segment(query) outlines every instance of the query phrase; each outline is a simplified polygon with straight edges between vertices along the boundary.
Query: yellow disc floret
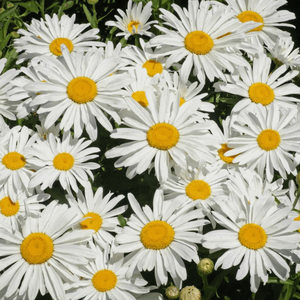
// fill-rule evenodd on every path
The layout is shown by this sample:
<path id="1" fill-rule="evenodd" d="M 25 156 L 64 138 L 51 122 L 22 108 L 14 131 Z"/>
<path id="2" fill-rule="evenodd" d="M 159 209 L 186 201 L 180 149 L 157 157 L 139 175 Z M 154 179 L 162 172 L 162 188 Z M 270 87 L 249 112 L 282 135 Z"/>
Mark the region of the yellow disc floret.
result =
<path id="1" fill-rule="evenodd" d="M 88 218 L 80 223 L 82 229 L 86 230 L 87 229 L 92 229 L 96 231 L 94 232 L 98 232 L 98 231 L 101 227 L 103 222 L 101 216 L 98 214 L 93 212 L 89 212 L 82 217 L 84 218 Z"/>
<path id="2" fill-rule="evenodd" d="M 190 198 L 194 200 L 206 200 L 211 194 L 211 189 L 210 185 L 206 182 L 202 180 L 192 180 L 186 187 L 186 195 Z"/>
<path id="3" fill-rule="evenodd" d="M 54 157 L 53 162 L 53 166 L 58 170 L 63 171 L 67 171 L 71 169 L 73 167 L 75 159 L 74 158 L 71 154 L 63 152 L 64 153 L 60 153 Z"/>
<path id="4" fill-rule="evenodd" d="M 2 198 L 0 201 L 0 210 L 1 214 L 7 217 L 10 217 L 15 215 L 18 213 L 20 206 L 18 201 L 14 203 L 14 202 L 11 201 L 10 197 L 7 196 L 7 197 Z"/>
<path id="5" fill-rule="evenodd" d="M 214 43 L 211 37 L 206 33 L 202 31 L 195 31 L 188 33 L 184 40 L 185 48 L 189 51 L 195 54 L 200 55 L 204 55 L 210 52 L 214 45 Z"/>
<path id="6" fill-rule="evenodd" d="M 147 71 L 148 76 L 152 77 L 157 74 L 161 74 L 163 70 L 163 67 L 161 63 L 155 60 L 151 59 L 149 60 L 147 60 L 143 65 L 143 69 L 144 67 Z"/>
<path id="7" fill-rule="evenodd" d="M 225 156 L 225 153 L 228 151 L 233 149 L 234 148 L 229 148 L 227 145 L 227 143 L 223 143 L 225 144 L 222 144 L 220 149 L 218 150 L 218 154 L 219 156 L 225 163 L 230 164 L 233 162 L 234 158 L 238 156 L 238 155 L 229 156 Z"/>
<path id="8" fill-rule="evenodd" d="M 96 97 L 97 93 L 97 86 L 95 82 L 91 79 L 87 77 L 78 77 L 71 80 L 68 85 L 67 90 L 68 97 L 75 102 L 79 104 L 83 104 L 87 103 L 91 101 Z"/>
<path id="9" fill-rule="evenodd" d="M 23 240 L 23 241 L 20 247 L 20 251 L 23 258 L 30 264 L 40 264 L 45 262 L 52 257 L 53 251 L 54 251 L 54 247 L 52 239 L 47 235 L 43 233 L 33 233 L 29 235 Z"/>
<path id="10" fill-rule="evenodd" d="M 267 241 L 267 235 L 264 229 L 259 225 L 252 223 L 248 223 L 250 224 L 245 224 L 240 230 L 238 234 L 238 238 L 241 244 L 246 247 L 250 249 L 256 250 L 261 248 L 264 247 Z"/>
<path id="11" fill-rule="evenodd" d="M 116 274 L 112 271 L 111 270 L 103 269 L 94 274 L 92 281 L 94 288 L 100 292 L 104 292 L 108 291 L 112 289 L 116 286 L 117 282 L 117 278 Z"/>
<path id="12" fill-rule="evenodd" d="M 172 125 L 167 123 L 158 123 L 150 127 L 150 128 L 147 133 L 147 140 L 150 146 L 161 150 L 167 150 L 175 146 L 177 143 L 179 139 L 179 133 L 177 129 Z"/>
<path id="13" fill-rule="evenodd" d="M 72 52 L 74 47 L 72 42 L 70 39 L 66 38 L 57 38 L 53 40 L 49 46 L 49 49 L 53 54 L 57 56 L 61 56 L 62 54 L 61 49 L 61 45 L 64 44 L 69 50 L 69 52 Z"/>
<path id="14" fill-rule="evenodd" d="M 133 93 L 132 93 L 131 97 L 135 100 L 143 107 L 147 107 L 149 104 L 146 96 L 145 91 L 137 91 Z"/>
<path id="15" fill-rule="evenodd" d="M 257 142 L 260 148 L 266 151 L 275 150 L 279 145 L 281 141 L 281 139 L 280 134 L 276 131 L 271 129 L 267 129 L 262 131 L 261 132 L 257 138 Z"/>
<path id="16" fill-rule="evenodd" d="M 261 31 L 263 28 L 264 24 L 264 20 L 262 16 L 256 12 L 252 11 L 245 11 L 241 13 L 240 13 L 237 17 L 242 23 L 252 21 L 260 23 L 262 23 L 263 24 L 251 30 L 250 32 L 253 31 Z"/>
<path id="17" fill-rule="evenodd" d="M 128 31 L 132 34 L 133 34 L 133 28 L 135 28 L 135 33 L 139 32 L 138 31 L 138 26 L 141 24 L 137 21 L 131 21 L 127 26 Z"/>
<path id="18" fill-rule="evenodd" d="M 25 157 L 21 154 L 17 152 L 8 152 L 2 159 L 2 164 L 6 166 L 6 168 L 13 170 L 17 170 L 20 169 L 25 166 L 26 162 L 26 161 Z"/>
<path id="19" fill-rule="evenodd" d="M 180 97 L 180 99 L 179 106 L 183 105 L 186 101 L 185 100 L 183 97 Z"/>
<path id="20" fill-rule="evenodd" d="M 171 225 L 164 221 L 156 220 L 157 221 L 152 221 L 147 224 L 142 228 L 140 236 L 142 244 L 143 244 L 145 248 L 156 250 L 164 249 L 170 245 L 174 238 L 175 232 Z"/>
<path id="21" fill-rule="evenodd" d="M 274 101 L 275 95 L 273 89 L 266 84 L 262 83 L 254 83 L 249 87 L 248 94 L 249 92 L 249 97 L 253 102 L 258 103 L 259 103 L 265 106 L 268 105 Z"/>
<path id="22" fill-rule="evenodd" d="M 294 218 L 294 221 L 300 221 L 300 215 L 299 213 L 298 217 Z M 299 234 L 300 232 L 300 227 L 298 230 Z"/>

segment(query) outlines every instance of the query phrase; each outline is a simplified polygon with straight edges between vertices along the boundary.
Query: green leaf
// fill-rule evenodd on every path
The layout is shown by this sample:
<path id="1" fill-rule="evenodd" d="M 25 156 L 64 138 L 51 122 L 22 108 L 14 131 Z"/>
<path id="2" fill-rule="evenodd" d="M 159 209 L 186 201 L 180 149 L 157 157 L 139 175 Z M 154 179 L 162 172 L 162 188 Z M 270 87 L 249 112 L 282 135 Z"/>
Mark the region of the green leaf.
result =
<path id="1" fill-rule="evenodd" d="M 293 285 L 294 283 L 295 282 L 289 279 L 284 281 L 279 279 L 276 277 L 269 277 L 268 282 L 269 283 L 278 284 L 289 285 Z"/>
<path id="2" fill-rule="evenodd" d="M 125 226 L 127 222 L 125 218 L 121 215 L 118 215 L 118 219 L 121 227 L 124 227 Z"/>
<path id="3" fill-rule="evenodd" d="M 10 39 L 11 35 L 9 34 L 3 38 L 0 43 L 0 51 L 1 51 L 5 48 L 7 44 Z"/>
<path id="4" fill-rule="evenodd" d="M 68 1 L 64 3 L 60 6 L 58 13 L 58 17 L 61 18 L 61 15 L 62 17 L 64 11 L 70 8 L 74 5 L 74 1 Z"/>
<path id="5" fill-rule="evenodd" d="M 9 69 L 10 69 L 12 64 L 17 57 L 16 49 L 13 48 L 10 52 L 9 50 L 5 55 L 5 58 L 7 58 L 7 61 L 5 67 L 3 71 L 3 73 L 5 72 Z"/>
<path id="6" fill-rule="evenodd" d="M 83 4 L 83 9 L 87 19 L 90 24 L 92 24 L 93 20 L 92 16 L 85 4 Z"/>
<path id="7" fill-rule="evenodd" d="M 18 5 L 14 5 L 16 6 L 7 9 L 0 14 L 0 22 L 4 20 L 7 17 L 11 16 L 15 11 L 17 9 Z"/>
<path id="8" fill-rule="evenodd" d="M 28 2 L 20 2 L 19 4 L 20 6 L 25 8 L 29 11 L 33 12 L 37 14 L 39 13 L 39 8 L 36 2 L 37 1 L 32 1 Z"/>

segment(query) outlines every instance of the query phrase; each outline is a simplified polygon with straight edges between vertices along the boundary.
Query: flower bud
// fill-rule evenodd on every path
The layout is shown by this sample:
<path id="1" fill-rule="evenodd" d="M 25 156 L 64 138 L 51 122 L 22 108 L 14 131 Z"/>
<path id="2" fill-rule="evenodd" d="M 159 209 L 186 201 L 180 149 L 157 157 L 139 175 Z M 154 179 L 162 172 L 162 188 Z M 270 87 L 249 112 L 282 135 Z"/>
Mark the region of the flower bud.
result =
<path id="1" fill-rule="evenodd" d="M 11 37 L 14 38 L 19 38 L 20 37 L 20 33 L 19 35 L 16 31 L 12 31 L 11 33 Z"/>
<path id="2" fill-rule="evenodd" d="M 7 8 L 11 8 L 14 7 L 14 4 L 10 2 L 9 2 L 6 4 Z"/>
<path id="3" fill-rule="evenodd" d="M 5 9 L 5 8 L 1 7 L 0 9 L 0 13 L 1 13 L 6 10 Z"/>
<path id="4" fill-rule="evenodd" d="M 180 295 L 180 300 L 200 300 L 201 298 L 201 293 L 199 289 L 198 289 L 194 286 L 187 286 L 181 290 Z"/>
<path id="5" fill-rule="evenodd" d="M 165 293 L 168 299 L 177 299 L 179 297 L 180 293 L 179 289 L 175 286 L 170 286 L 166 289 Z"/>
<path id="6" fill-rule="evenodd" d="M 208 275 L 206 274 L 211 274 L 214 268 L 214 263 L 211 259 L 207 258 L 202 258 L 204 259 L 201 259 L 197 266 L 197 270 L 199 274 L 203 274 Z"/>

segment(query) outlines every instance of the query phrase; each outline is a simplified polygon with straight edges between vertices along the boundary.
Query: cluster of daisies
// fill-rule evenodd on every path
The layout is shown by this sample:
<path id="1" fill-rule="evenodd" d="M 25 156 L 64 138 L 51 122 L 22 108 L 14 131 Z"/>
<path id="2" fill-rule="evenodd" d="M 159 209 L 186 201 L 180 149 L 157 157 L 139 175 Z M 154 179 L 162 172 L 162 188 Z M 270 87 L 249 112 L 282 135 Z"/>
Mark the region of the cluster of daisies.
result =
<path id="1" fill-rule="evenodd" d="M 173 4 L 173 13 L 161 8 L 160 23 L 149 20 L 152 14 L 152 2 L 136 4 L 129 0 L 126 12 L 119 10 L 115 21 L 108 21 L 106 25 L 118 28 L 126 40 L 139 36 L 138 45 L 125 45 L 100 42 L 99 29 L 86 29 L 91 25 L 75 23 L 75 16 L 45 16 L 45 20 L 33 19 L 31 24 L 17 32 L 22 36 L 14 41 L 14 46 L 19 55 L 17 63 L 23 66 L 3 72 L 0 78 L 0 298 L 4 300 L 34 300 L 39 295 L 49 293 L 54 300 L 75 299 L 109 300 L 160 300 L 164 297 L 154 289 L 171 283 L 181 289 L 188 278 L 185 262 L 200 263 L 198 248 L 203 247 L 213 252 L 224 250 L 215 263 L 215 269 L 237 267 L 236 279 L 241 280 L 250 274 L 250 290 L 256 293 L 261 282 L 267 283 L 270 272 L 284 281 L 294 272 L 300 271 L 300 206 L 294 180 L 300 160 L 300 125 L 299 114 L 300 88 L 295 84 L 300 68 L 300 55 L 287 31 L 279 28 L 292 25 L 285 23 L 295 18 L 294 14 L 281 8 L 286 0 L 226 0 L 226 5 L 217 1 L 189 0 L 187 9 Z M 142 207 L 133 194 L 115 196 L 110 192 L 105 195 L 102 187 L 93 186 L 94 173 L 99 171 L 99 151 L 105 151 L 105 159 L 115 159 L 114 168 L 125 168 L 128 179 L 147 172 L 153 174 L 160 184 L 149 204 Z M 224 95 L 235 104 L 227 116 L 217 116 L 221 126 L 209 118 Z M 119 145 L 110 149 L 100 149 L 90 144 L 98 142 L 98 131 L 110 131 L 110 139 L 118 139 Z M 58 187 L 65 191 L 67 205 L 51 198 L 51 190 Z M 122 228 L 117 217 L 128 209 L 127 202 L 133 212 Z M 151 285 L 141 275 L 146 271 L 153 271 L 156 285 Z M 40 120 L 34 129 L 21 124 L 33 117 Z M 7 61 L 4 57 L 0 62 L 1 73 Z M 154 27 L 161 35 L 152 34 Z M 9 127 L 15 121 L 20 125 Z M 213 95 L 215 103 L 208 101 Z"/>

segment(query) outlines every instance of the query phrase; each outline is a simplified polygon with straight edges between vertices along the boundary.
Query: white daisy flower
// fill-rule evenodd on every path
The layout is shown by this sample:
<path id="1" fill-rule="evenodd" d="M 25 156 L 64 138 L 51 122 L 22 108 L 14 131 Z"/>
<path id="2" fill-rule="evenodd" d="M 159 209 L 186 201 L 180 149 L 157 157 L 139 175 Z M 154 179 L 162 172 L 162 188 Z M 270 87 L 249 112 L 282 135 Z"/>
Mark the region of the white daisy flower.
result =
<path id="1" fill-rule="evenodd" d="M 203 219 L 202 209 L 194 209 L 194 204 L 191 203 L 181 208 L 171 204 L 167 205 L 163 200 L 163 194 L 161 189 L 155 192 L 153 203 L 153 211 L 147 205 L 142 208 L 132 194 L 128 194 L 128 198 L 131 206 L 135 214 L 132 215 L 121 233 L 116 236 L 116 240 L 119 245 L 113 251 L 117 253 L 122 253 L 131 252 L 126 258 L 127 262 L 130 266 L 126 274 L 126 278 L 130 278 L 136 269 L 140 271 L 150 271 L 154 270 L 157 285 L 167 284 L 169 272 L 176 286 L 181 287 L 181 281 L 187 279 L 187 274 L 183 260 L 199 262 L 196 243 L 199 243 L 202 235 L 198 232 L 200 227 L 209 223 L 209 221 Z"/>
<path id="2" fill-rule="evenodd" d="M 46 129 L 44 123 L 45 123 L 45 119 L 42 119 L 40 125 L 36 124 L 35 126 L 37 131 L 38 136 L 42 139 L 45 140 L 47 140 L 50 133 L 52 133 L 55 137 L 59 137 L 60 132 L 59 125 L 60 124 L 50 126 L 48 129 Z"/>
<path id="3" fill-rule="evenodd" d="M 54 182 L 58 179 L 64 190 L 66 190 L 72 196 L 71 187 L 77 194 L 78 190 L 77 180 L 83 187 L 88 186 L 89 182 L 88 174 L 93 181 L 92 170 L 99 168 L 99 164 L 88 161 L 97 157 L 100 149 L 96 147 L 88 147 L 93 141 L 82 139 L 72 139 L 70 132 L 65 132 L 63 136 L 62 141 L 50 133 L 47 140 L 37 140 L 37 143 L 32 146 L 32 148 L 27 151 L 32 157 L 31 162 L 38 166 L 39 170 L 33 174 L 29 183 L 29 187 L 36 187 L 40 185 L 40 189 L 44 190 L 48 187 L 52 188 Z"/>
<path id="4" fill-rule="evenodd" d="M 278 37 L 276 43 L 267 47 L 268 50 L 271 54 L 280 64 L 284 64 L 288 66 L 292 69 L 300 70 L 300 57 L 299 48 L 294 49 L 294 43 L 291 37 Z"/>
<path id="5" fill-rule="evenodd" d="M 1 58 L 3 59 L 0 59 L 0 108 L 0 116 L 2 116 L 11 120 L 16 120 L 16 118 L 13 112 L 15 111 L 17 105 L 15 103 L 11 103 L 8 99 L 9 98 L 7 94 L 13 87 L 10 83 L 20 72 L 20 71 L 13 69 L 11 69 L 1 74 L 3 72 L 7 59 L 5 58 Z"/>
<path id="6" fill-rule="evenodd" d="M 6 123 L 1 115 L 0 116 L 0 137 L 1 141 L 2 139 L 10 130 L 9 126 Z"/>
<path id="7" fill-rule="evenodd" d="M 268 196 L 260 197 L 257 201 L 249 203 L 246 199 L 241 199 L 238 194 L 231 193 L 229 201 L 223 201 L 219 204 L 221 208 L 222 214 L 218 212 L 212 212 L 217 222 L 226 229 L 214 230 L 204 235 L 202 245 L 207 248 L 213 250 L 228 249 L 217 261 L 215 265 L 215 269 L 221 266 L 224 269 L 228 269 L 234 266 L 240 265 L 236 275 L 236 280 L 241 280 L 248 274 L 250 274 L 251 291 L 254 293 L 258 290 L 261 280 L 266 284 L 268 280 L 268 272 L 272 272 L 282 280 L 286 280 L 289 276 L 290 267 L 283 257 L 292 256 L 291 250 L 298 248 L 300 237 L 299 233 L 293 231 L 300 227 L 300 222 L 295 222 L 289 215 L 293 207 L 277 206 L 272 196 Z"/>
<path id="8" fill-rule="evenodd" d="M 271 59 L 264 54 L 254 57 L 252 69 L 240 67 L 239 70 L 240 78 L 234 79 L 229 83 L 217 83 L 214 85 L 217 91 L 221 91 L 244 97 L 243 99 L 239 100 L 232 110 L 234 112 L 240 112 L 243 108 L 253 112 L 253 108 L 259 104 L 266 106 L 276 103 L 280 106 L 285 108 L 296 109 L 296 103 L 300 101 L 300 100 L 289 95 L 300 95 L 300 88 L 292 83 L 286 83 L 298 75 L 299 71 L 292 71 L 286 74 L 288 67 L 287 65 L 283 65 L 273 72 L 270 71 L 271 65 Z"/>
<path id="9" fill-rule="evenodd" d="M 48 56 L 58 57 L 62 55 L 61 46 L 63 44 L 68 48 L 70 52 L 76 53 L 80 49 L 85 52 L 93 46 L 105 46 L 105 43 L 99 42 L 99 35 L 98 37 L 99 29 L 91 29 L 83 33 L 83 31 L 91 24 L 76 24 L 75 21 L 76 16 L 74 13 L 71 18 L 64 14 L 59 21 L 57 14 L 54 14 L 52 18 L 46 14 L 44 20 L 39 21 L 33 18 L 31 26 L 25 23 L 27 30 L 19 29 L 18 33 L 24 36 L 14 40 L 14 46 L 18 52 L 25 51 L 19 57 L 18 63 L 37 57 Z"/>
<path id="10" fill-rule="evenodd" d="M 235 148 L 226 152 L 225 156 L 238 155 L 234 158 L 233 163 L 238 163 L 241 165 L 247 164 L 248 167 L 253 170 L 255 169 L 262 178 L 265 173 L 268 180 L 272 181 L 274 174 L 274 170 L 277 170 L 282 177 L 286 180 L 286 173 L 296 173 L 296 165 L 293 156 L 290 152 L 299 150 L 300 137 L 299 134 L 300 126 L 300 122 L 291 123 L 297 114 L 297 110 L 285 110 L 283 114 L 274 102 L 269 110 L 260 104 L 255 111 L 256 115 L 250 112 L 240 114 L 238 118 L 240 124 L 233 124 L 234 129 L 243 135 L 239 137 L 233 137 L 229 140 L 228 147 Z"/>
<path id="11" fill-rule="evenodd" d="M 67 292 L 67 299 L 74 300 L 82 299 L 82 297 L 89 299 L 100 300 L 105 299 L 109 300 L 116 299 L 132 300 L 139 299 L 137 296 L 141 294 L 145 294 L 149 293 L 150 288 L 146 287 L 147 281 L 145 281 L 139 273 L 135 273 L 131 278 L 127 279 L 125 275 L 128 269 L 124 264 L 124 259 L 123 254 L 117 254 L 113 253 L 113 247 L 112 249 L 107 245 L 103 251 L 100 247 L 94 246 L 90 244 L 92 249 L 94 250 L 97 255 L 96 259 L 80 269 L 84 272 L 82 272 L 80 281 L 66 286 Z"/>
<path id="12" fill-rule="evenodd" d="M 254 1 L 242 0 L 225 0 L 233 10 L 235 15 L 240 22 L 245 23 L 252 21 L 257 22 L 262 24 L 251 30 L 257 33 L 260 40 L 262 44 L 265 42 L 270 45 L 270 44 L 275 43 L 278 36 L 290 36 L 289 32 L 283 31 L 276 27 L 283 26 L 294 27 L 293 25 L 286 23 L 282 23 L 296 18 L 294 13 L 290 12 L 286 10 L 276 10 L 288 2 L 285 0 L 277 0 L 275 3 L 274 0 L 258 0 Z"/>
<path id="13" fill-rule="evenodd" d="M 48 66 L 39 65 L 35 68 L 46 77 L 46 82 L 37 82 L 26 85 L 25 89 L 39 94 L 34 99 L 30 105 L 40 105 L 38 114 L 46 114 L 45 125 L 46 129 L 54 124 L 61 116 L 60 125 L 60 129 L 67 131 L 74 127 L 74 137 L 79 138 L 82 134 L 84 127 L 92 140 L 96 140 L 97 136 L 97 125 L 96 120 L 107 130 L 112 131 L 113 128 L 105 113 L 111 115 L 116 122 L 120 122 L 118 114 L 116 112 L 119 108 L 119 103 L 124 101 L 122 97 L 122 87 L 130 83 L 132 79 L 124 76 L 112 74 L 119 68 L 119 59 L 115 57 L 104 58 L 104 52 L 103 48 L 96 50 L 90 50 L 85 54 L 80 50 L 75 56 L 71 56 L 67 48 L 62 46 L 63 55 L 61 59 L 57 59 L 44 57 L 40 59 Z"/>
<path id="14" fill-rule="evenodd" d="M 117 33 L 116 36 L 124 36 L 126 40 L 132 35 L 138 34 L 140 35 L 144 35 L 152 37 L 154 34 L 147 30 L 152 29 L 150 25 L 158 23 L 157 21 L 151 21 L 147 22 L 152 14 L 152 1 L 150 1 L 146 4 L 144 8 L 142 2 L 132 4 L 132 0 L 129 0 L 127 6 L 126 12 L 122 11 L 121 9 L 117 9 L 117 10 L 121 17 L 115 15 L 116 21 L 107 21 L 104 25 L 110 26 L 114 26 L 118 28 L 123 32 Z"/>
<path id="15" fill-rule="evenodd" d="M 66 194 L 66 198 L 67 198 L 71 207 L 75 207 L 78 212 L 78 217 L 81 219 L 85 218 L 76 228 L 85 230 L 88 229 L 92 229 L 96 232 L 92 235 L 94 241 L 104 249 L 107 244 L 112 244 L 114 237 L 110 232 L 119 233 L 121 230 L 117 216 L 120 215 L 126 211 L 127 206 L 125 205 L 115 208 L 115 206 L 124 198 L 123 194 L 112 198 L 113 193 L 109 193 L 103 197 L 103 187 L 99 187 L 94 196 L 92 188 L 91 186 L 85 188 L 85 195 L 79 190 L 76 196 L 78 200 Z"/>
<path id="16" fill-rule="evenodd" d="M 173 4 L 172 6 L 178 15 L 180 19 L 165 9 L 160 9 L 163 15 L 159 16 L 166 22 L 164 24 L 176 30 L 172 30 L 159 26 L 155 26 L 165 34 L 154 37 L 149 42 L 151 46 L 159 46 L 156 56 L 172 54 L 166 61 L 166 68 L 170 67 L 173 63 L 178 62 L 184 59 L 181 69 L 183 78 L 188 78 L 194 65 L 194 75 L 198 77 L 199 81 L 203 83 L 207 76 L 210 81 L 214 81 L 214 77 L 224 79 L 224 70 L 226 69 L 232 73 L 237 65 L 246 67 L 248 64 L 245 59 L 241 56 L 238 49 L 243 42 L 244 33 L 252 29 L 255 23 L 239 25 L 238 20 L 234 19 L 230 8 L 224 8 L 224 6 L 218 6 L 212 11 L 210 1 L 195 1 L 189 0 L 188 5 L 188 10 L 183 10 L 180 6 Z"/>
<path id="17" fill-rule="evenodd" d="M 48 291 L 53 299 L 66 300 L 65 292 L 63 286 L 63 282 L 71 282 L 78 281 L 78 277 L 70 271 L 70 267 L 74 267 L 85 265 L 90 260 L 95 258 L 94 252 L 81 244 L 86 242 L 90 239 L 91 231 L 69 231 L 73 224 L 76 217 L 76 210 L 67 208 L 67 205 L 59 205 L 57 201 L 52 201 L 43 211 L 39 218 L 35 218 L 29 217 L 21 223 L 21 229 L 14 232 L 4 228 L 0 228 L 0 236 L 1 252 L 0 254 L 1 270 L 6 268 L 0 277 L 0 291 L 7 287 L 5 297 L 10 297 L 19 288 L 19 295 L 27 295 L 26 299 L 34 300 L 39 292 L 43 295 Z"/>
<path id="18" fill-rule="evenodd" d="M 132 140 L 132 142 L 125 143 L 110 150 L 105 153 L 106 158 L 112 158 L 121 156 L 115 163 L 115 167 L 129 167 L 126 174 L 128 178 L 133 178 L 136 174 L 140 174 L 148 169 L 153 159 L 156 175 L 159 181 L 165 181 L 168 177 L 170 161 L 174 160 L 174 162 L 183 168 L 187 168 L 187 156 L 197 161 L 201 158 L 209 162 L 213 162 L 213 158 L 207 146 L 216 143 L 213 137 L 207 130 L 216 125 L 209 121 L 203 122 L 199 117 L 190 118 L 197 109 L 199 105 L 197 99 L 190 101 L 179 107 L 179 95 L 169 92 L 169 88 L 165 88 L 157 98 L 152 90 L 146 89 L 146 96 L 149 103 L 149 110 L 145 110 L 142 106 L 132 99 L 126 99 L 131 111 L 123 111 L 123 123 L 130 128 L 117 128 L 111 135 L 112 138 L 118 138 Z"/>
<path id="19" fill-rule="evenodd" d="M 9 131 L 2 139 L 0 143 L 0 187 L 4 187 L 7 189 L 8 195 L 14 203 L 17 199 L 19 191 L 24 191 L 28 195 L 32 194 L 32 189 L 29 188 L 29 182 L 37 167 L 31 162 L 32 155 L 26 152 L 31 148 L 37 137 L 36 135 L 30 136 L 33 132 L 25 126 L 22 127 L 16 126 Z"/>
<path id="20" fill-rule="evenodd" d="M 28 216 L 39 216 L 42 209 L 44 209 L 45 205 L 41 203 L 45 201 L 50 198 L 50 194 L 39 194 L 28 197 L 24 192 L 20 191 L 17 196 L 17 201 L 13 202 L 8 195 L 7 188 L 0 188 L 0 223 L 5 224 L 12 228 L 13 231 L 17 229 L 19 225 L 18 223 L 20 219 L 24 219 Z"/>

